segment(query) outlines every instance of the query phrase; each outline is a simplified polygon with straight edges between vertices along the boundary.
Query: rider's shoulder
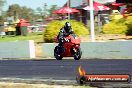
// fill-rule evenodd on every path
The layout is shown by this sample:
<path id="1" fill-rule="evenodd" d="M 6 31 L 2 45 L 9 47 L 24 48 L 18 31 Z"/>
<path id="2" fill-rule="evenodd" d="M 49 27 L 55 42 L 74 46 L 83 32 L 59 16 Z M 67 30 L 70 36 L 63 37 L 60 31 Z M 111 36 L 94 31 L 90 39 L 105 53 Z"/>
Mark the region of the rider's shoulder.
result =
<path id="1" fill-rule="evenodd" d="M 61 27 L 60 32 L 64 32 L 64 28 L 62 28 Z"/>
<path id="2" fill-rule="evenodd" d="M 70 29 L 70 32 L 74 32 L 74 30 L 72 29 Z"/>
<path id="3" fill-rule="evenodd" d="M 70 30 L 73 31 L 73 29 Z"/>

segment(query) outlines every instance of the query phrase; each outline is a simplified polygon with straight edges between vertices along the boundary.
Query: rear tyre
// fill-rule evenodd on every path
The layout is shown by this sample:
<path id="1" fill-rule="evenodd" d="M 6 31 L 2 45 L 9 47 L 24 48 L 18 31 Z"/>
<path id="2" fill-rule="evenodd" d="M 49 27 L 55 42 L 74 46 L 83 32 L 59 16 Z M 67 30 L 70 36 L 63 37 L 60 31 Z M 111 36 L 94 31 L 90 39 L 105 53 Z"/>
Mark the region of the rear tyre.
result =
<path id="1" fill-rule="evenodd" d="M 79 60 L 81 58 L 82 54 L 81 48 L 78 48 L 76 52 L 74 54 L 74 58 L 75 60 Z"/>
<path id="2" fill-rule="evenodd" d="M 54 50 L 54 56 L 56 59 L 57 60 L 62 60 L 63 57 L 59 54 L 60 52 L 59 47 L 57 45 Z"/>
<path id="3" fill-rule="evenodd" d="M 77 75 L 76 80 L 79 85 L 84 85 L 85 83 L 85 78 L 83 77 L 78 76 Z"/>

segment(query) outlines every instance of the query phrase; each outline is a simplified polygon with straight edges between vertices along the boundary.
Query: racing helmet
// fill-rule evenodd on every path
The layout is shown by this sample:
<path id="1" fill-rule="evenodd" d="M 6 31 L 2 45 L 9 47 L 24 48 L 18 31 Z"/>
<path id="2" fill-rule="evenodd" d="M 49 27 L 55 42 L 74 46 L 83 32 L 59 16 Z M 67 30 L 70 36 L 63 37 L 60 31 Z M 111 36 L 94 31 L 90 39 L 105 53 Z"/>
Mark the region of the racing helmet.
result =
<path id="1" fill-rule="evenodd" d="M 67 33 L 70 31 L 71 27 L 71 26 L 70 22 L 66 22 L 64 28 Z"/>

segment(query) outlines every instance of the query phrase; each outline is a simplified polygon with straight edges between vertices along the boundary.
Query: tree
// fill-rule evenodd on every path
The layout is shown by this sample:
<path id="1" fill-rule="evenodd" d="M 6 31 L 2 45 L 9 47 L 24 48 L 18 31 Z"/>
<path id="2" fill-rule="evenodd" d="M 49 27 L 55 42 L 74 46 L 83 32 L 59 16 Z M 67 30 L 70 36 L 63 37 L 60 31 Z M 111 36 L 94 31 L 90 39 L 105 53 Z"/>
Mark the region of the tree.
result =
<path id="1" fill-rule="evenodd" d="M 41 7 L 39 7 L 36 9 L 37 13 L 38 15 L 39 13 L 39 19 L 41 17 L 42 20 L 44 18 L 43 13 L 43 11 Z"/>
<path id="2" fill-rule="evenodd" d="M 6 0 L 0 0 L 0 15 L 1 13 L 1 12 L 5 3 L 6 3 Z"/>
<path id="3" fill-rule="evenodd" d="M 22 18 L 29 20 L 33 20 L 37 17 L 34 12 L 35 11 L 30 8 L 28 8 L 24 6 L 22 7 L 17 4 L 12 4 L 14 5 L 10 5 L 7 12 L 7 16 L 17 16 L 21 19 Z"/>
<path id="4" fill-rule="evenodd" d="M 39 13 L 42 13 L 42 9 L 39 7 L 35 10 Z"/>
<path id="5" fill-rule="evenodd" d="M 4 19 L 2 15 L 2 13 L 3 7 L 6 2 L 6 0 L 0 0 L 0 25 L 3 25 Z"/>
<path id="6" fill-rule="evenodd" d="M 7 15 L 10 16 L 18 15 L 21 11 L 21 7 L 17 4 L 13 4 L 15 5 L 10 5 L 7 11 Z"/>
<path id="7" fill-rule="evenodd" d="M 52 16 L 53 12 L 53 11 L 57 10 L 58 6 L 56 5 L 52 5 L 50 9 L 48 9 L 49 15 Z"/>

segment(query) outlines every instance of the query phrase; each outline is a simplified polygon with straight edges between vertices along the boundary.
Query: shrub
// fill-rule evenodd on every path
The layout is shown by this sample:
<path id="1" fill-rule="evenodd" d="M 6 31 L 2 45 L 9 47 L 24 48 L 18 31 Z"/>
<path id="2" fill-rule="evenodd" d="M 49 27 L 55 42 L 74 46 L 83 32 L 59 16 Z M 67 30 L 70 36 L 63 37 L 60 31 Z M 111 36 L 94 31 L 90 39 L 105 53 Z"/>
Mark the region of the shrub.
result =
<path id="1" fill-rule="evenodd" d="M 125 20 L 124 19 L 120 19 L 120 20 L 115 21 L 117 20 L 113 21 L 112 21 L 109 23 L 104 25 L 103 28 L 103 33 L 110 34 L 125 34 L 127 30 L 127 26 L 125 24 Z"/>
<path id="2" fill-rule="evenodd" d="M 128 28 L 127 33 L 126 31 L 126 35 L 132 35 L 132 16 L 128 16 L 130 17 L 127 17 L 126 22 L 125 22 Z"/>
<path id="3" fill-rule="evenodd" d="M 69 20 L 59 21 L 55 20 L 51 22 L 50 22 L 45 30 L 43 34 L 44 37 L 43 38 L 45 42 L 54 42 L 54 39 L 58 34 L 61 28 L 64 26 L 65 22 L 67 22 L 67 21 L 71 23 L 72 27 L 72 28 L 77 35 L 79 36 L 84 35 L 88 35 L 89 34 L 88 30 L 84 25 L 83 23 L 75 21 L 76 20 Z"/>
<path id="4" fill-rule="evenodd" d="M 57 36 L 57 32 L 58 33 L 60 28 L 63 26 L 60 21 L 55 20 L 51 22 L 50 22 L 45 30 L 43 34 L 43 38 L 45 42 L 53 42 L 54 41 L 54 37 Z"/>

